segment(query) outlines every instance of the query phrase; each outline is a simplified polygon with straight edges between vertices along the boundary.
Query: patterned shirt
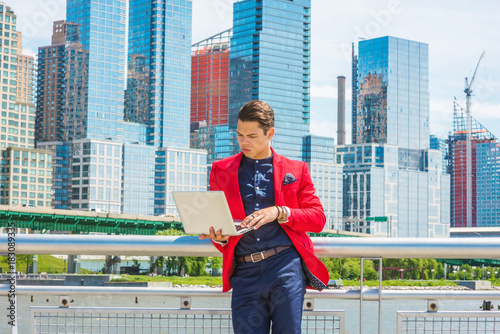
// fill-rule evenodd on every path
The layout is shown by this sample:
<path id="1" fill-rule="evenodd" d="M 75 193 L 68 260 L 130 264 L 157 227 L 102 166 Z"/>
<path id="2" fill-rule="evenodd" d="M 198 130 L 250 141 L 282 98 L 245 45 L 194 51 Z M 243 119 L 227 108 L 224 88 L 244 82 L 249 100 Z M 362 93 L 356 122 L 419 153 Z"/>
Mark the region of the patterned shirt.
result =
<path id="1" fill-rule="evenodd" d="M 240 192 L 245 210 L 247 216 L 258 210 L 275 205 L 274 178 L 272 160 L 272 156 L 261 160 L 254 160 L 243 155 L 239 168 L 238 175 Z M 279 246 L 291 246 L 293 245 L 287 234 L 275 219 L 273 222 L 265 224 L 256 230 L 245 233 L 236 246 L 235 251 L 235 256 L 245 256 L 257 252 L 267 250 Z"/>

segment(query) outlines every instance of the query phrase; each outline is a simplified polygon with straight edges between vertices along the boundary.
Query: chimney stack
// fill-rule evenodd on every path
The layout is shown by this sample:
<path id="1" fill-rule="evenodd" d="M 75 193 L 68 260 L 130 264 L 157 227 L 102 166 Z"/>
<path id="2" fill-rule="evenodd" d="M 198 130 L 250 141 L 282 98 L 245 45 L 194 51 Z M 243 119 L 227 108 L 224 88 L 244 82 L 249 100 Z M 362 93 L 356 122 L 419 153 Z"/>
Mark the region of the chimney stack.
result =
<path id="1" fill-rule="evenodd" d="M 337 117 L 338 115 L 337 124 L 337 145 L 345 145 L 345 76 L 338 76 L 338 106 Z"/>

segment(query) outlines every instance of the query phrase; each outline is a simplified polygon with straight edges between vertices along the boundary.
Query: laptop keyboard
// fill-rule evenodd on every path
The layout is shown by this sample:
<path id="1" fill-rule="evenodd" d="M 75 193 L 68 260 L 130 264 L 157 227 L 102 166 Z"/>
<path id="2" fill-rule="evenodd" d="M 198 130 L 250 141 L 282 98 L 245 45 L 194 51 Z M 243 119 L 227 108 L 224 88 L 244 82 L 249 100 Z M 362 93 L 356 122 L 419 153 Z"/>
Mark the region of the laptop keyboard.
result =
<path id="1" fill-rule="evenodd" d="M 240 234 L 242 234 L 250 231 L 254 229 L 252 227 L 242 228 L 240 224 L 239 223 L 235 223 L 235 227 L 237 232 Z"/>

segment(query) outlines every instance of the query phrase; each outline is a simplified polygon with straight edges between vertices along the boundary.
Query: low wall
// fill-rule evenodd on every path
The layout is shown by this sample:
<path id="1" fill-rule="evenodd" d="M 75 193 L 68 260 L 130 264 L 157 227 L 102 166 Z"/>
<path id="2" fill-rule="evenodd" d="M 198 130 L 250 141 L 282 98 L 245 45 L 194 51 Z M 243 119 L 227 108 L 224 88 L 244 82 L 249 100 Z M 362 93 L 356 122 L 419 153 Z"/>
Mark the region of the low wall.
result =
<path id="1" fill-rule="evenodd" d="M 473 290 L 490 290 L 491 288 L 491 282 L 489 281 L 456 281 L 459 286 L 464 286 L 469 288 Z"/>

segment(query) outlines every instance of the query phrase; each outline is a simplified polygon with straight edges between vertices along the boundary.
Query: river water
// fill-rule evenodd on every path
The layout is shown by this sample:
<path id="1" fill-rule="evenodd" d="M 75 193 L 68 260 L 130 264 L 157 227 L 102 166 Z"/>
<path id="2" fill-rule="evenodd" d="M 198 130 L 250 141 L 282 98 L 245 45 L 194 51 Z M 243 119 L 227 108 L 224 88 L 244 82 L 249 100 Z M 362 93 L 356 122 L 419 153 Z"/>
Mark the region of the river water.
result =
<path id="1" fill-rule="evenodd" d="M 69 296 L 73 300 L 72 307 L 129 307 L 152 308 L 180 308 L 180 301 L 179 297 L 141 296 L 136 300 L 135 296 L 101 295 L 99 296 Z M 382 333 L 396 333 L 396 327 L 397 311 L 427 311 L 427 301 L 402 300 L 389 300 L 382 303 Z M 316 299 L 314 309 L 345 310 L 346 318 L 346 333 L 352 334 L 359 333 L 359 300 L 334 300 Z M 18 311 L 19 334 L 29 333 L 29 306 L 59 306 L 59 296 L 48 296 L 34 295 L 31 302 L 31 296 L 19 296 L 17 301 Z M 378 302 L 365 301 L 363 305 L 363 334 L 376 334 L 378 329 Z M 438 302 L 440 311 L 479 311 L 483 300 L 473 301 L 442 300 Z M 197 298 L 192 299 L 192 308 L 230 308 L 230 298 Z M 10 327 L 7 323 L 7 309 L 8 305 L 7 297 L 3 296 L 0 299 L 1 318 L 0 327 L 0 333 L 10 333 Z M 492 301 L 496 309 L 500 301 Z"/>

